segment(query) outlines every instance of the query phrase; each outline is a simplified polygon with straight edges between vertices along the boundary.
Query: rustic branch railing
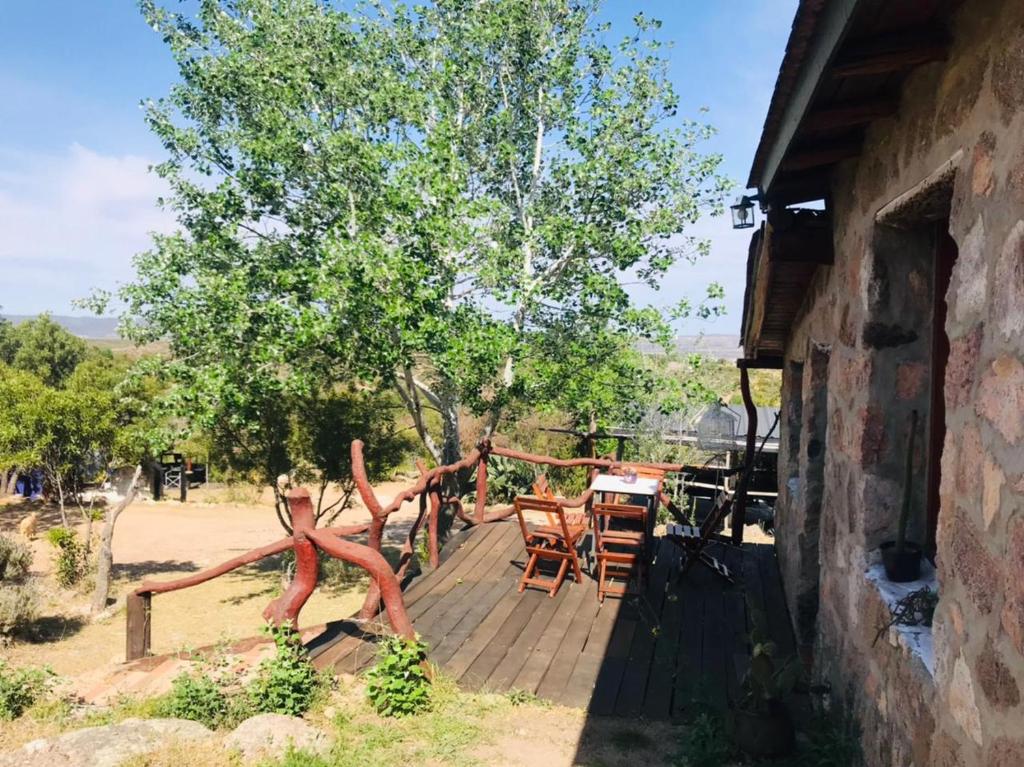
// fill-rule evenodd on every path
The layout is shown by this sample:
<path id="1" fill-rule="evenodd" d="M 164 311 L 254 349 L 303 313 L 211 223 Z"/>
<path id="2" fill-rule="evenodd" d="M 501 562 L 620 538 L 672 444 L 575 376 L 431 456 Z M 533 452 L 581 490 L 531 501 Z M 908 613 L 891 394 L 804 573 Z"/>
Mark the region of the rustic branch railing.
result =
<path id="1" fill-rule="evenodd" d="M 363 455 L 363 443 L 357 439 L 351 446 L 353 478 L 362 501 L 372 517 L 368 524 L 317 529 L 309 493 L 303 489 L 289 491 L 287 498 L 294 534 L 239 556 L 210 569 L 177 580 L 165 582 L 144 581 L 127 599 L 127 625 L 126 656 L 130 661 L 150 654 L 152 595 L 193 587 L 253 562 L 292 549 L 296 557 L 296 571 L 290 586 L 264 610 L 263 617 L 276 625 L 289 624 L 297 628 L 300 611 L 316 587 L 319 574 L 318 550 L 367 570 L 371 580 L 359 618 L 373 619 L 383 606 L 392 630 L 411 639 L 415 634 L 403 602 L 401 585 L 414 555 L 416 539 L 426 521 L 428 557 L 432 568 L 439 564 L 441 514 L 445 508 L 452 508 L 456 518 L 471 526 L 501 521 L 514 513 L 514 507 L 487 510 L 488 459 L 492 454 L 540 465 L 563 468 L 586 467 L 589 479 L 599 469 L 615 473 L 629 466 L 671 472 L 682 471 L 682 464 L 624 462 L 606 458 L 561 459 L 498 447 L 484 440 L 459 462 L 430 469 L 418 461 L 419 479 L 384 506 L 370 486 Z M 387 519 L 405 503 L 418 499 L 419 511 L 405 539 L 396 565 L 393 570 L 381 552 Z M 474 469 L 476 495 L 472 513 L 468 513 L 458 497 L 444 492 L 445 478 Z M 557 500 L 565 508 L 578 508 L 590 505 L 594 492 L 589 489 L 576 498 Z M 675 514 L 679 514 L 664 492 L 659 500 Z M 365 545 L 346 539 L 367 533 Z"/>

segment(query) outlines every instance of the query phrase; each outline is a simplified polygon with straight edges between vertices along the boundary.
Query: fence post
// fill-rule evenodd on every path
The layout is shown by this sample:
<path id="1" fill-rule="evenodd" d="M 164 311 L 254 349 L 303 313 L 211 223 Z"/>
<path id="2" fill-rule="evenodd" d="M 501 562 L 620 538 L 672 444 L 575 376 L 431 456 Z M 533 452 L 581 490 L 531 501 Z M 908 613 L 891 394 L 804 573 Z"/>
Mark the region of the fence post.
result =
<path id="1" fill-rule="evenodd" d="M 489 448 L 489 443 L 484 442 L 482 445 L 481 454 L 478 463 L 476 481 L 475 515 L 477 524 L 481 524 L 484 520 L 487 495 L 487 480 Z"/>
<path id="2" fill-rule="evenodd" d="M 126 661 L 132 661 L 148 656 L 151 648 L 151 602 L 152 596 L 150 592 L 137 593 L 133 592 L 128 595 L 126 602 Z"/>

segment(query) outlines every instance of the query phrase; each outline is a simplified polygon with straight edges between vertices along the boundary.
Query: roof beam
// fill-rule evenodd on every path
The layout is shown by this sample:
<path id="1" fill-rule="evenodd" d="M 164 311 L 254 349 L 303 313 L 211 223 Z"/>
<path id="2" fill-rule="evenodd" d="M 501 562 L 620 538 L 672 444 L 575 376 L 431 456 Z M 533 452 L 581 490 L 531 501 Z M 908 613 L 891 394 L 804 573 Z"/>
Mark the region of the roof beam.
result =
<path id="1" fill-rule="evenodd" d="M 816 27 L 816 33 L 803 60 L 797 82 L 790 95 L 774 141 L 768 153 L 759 179 L 751 179 L 759 184 L 759 190 L 762 194 L 770 192 L 776 176 L 779 172 L 784 158 L 820 86 L 825 71 L 852 25 L 853 15 L 861 0 L 832 0 L 825 4 Z"/>
<path id="2" fill-rule="evenodd" d="M 903 33 L 896 35 L 874 38 L 859 42 L 853 41 L 846 46 L 830 72 L 834 78 L 845 78 L 885 74 L 911 69 L 929 62 L 945 60 L 948 54 L 949 41 L 934 34 L 916 35 Z"/>
<path id="3" fill-rule="evenodd" d="M 781 169 L 787 172 L 804 170 L 829 165 L 858 156 L 861 150 L 860 142 L 841 142 L 808 147 L 789 153 L 782 162 Z"/>
<path id="4" fill-rule="evenodd" d="M 865 101 L 845 103 L 814 111 L 809 114 L 801 125 L 801 132 L 808 134 L 823 133 L 865 125 L 877 119 L 893 115 L 897 109 L 897 103 L 888 99 L 875 99 Z"/>

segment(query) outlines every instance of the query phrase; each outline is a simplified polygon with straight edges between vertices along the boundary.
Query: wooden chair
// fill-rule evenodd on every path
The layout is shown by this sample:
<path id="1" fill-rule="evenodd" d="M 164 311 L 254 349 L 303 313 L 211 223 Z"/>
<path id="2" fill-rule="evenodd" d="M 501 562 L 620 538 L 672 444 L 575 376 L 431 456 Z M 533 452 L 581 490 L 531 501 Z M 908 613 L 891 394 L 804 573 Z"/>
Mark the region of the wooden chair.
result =
<path id="1" fill-rule="evenodd" d="M 552 501 L 560 500 L 551 488 L 545 474 L 537 475 L 532 485 L 533 492 L 536 497 Z M 585 510 L 580 512 L 566 512 L 565 516 L 568 524 L 571 526 L 581 525 L 587 525 L 588 522 Z M 548 524 L 554 527 L 557 523 L 555 516 L 548 514 Z"/>
<path id="2" fill-rule="evenodd" d="M 731 583 L 735 581 L 727 565 L 703 550 L 710 543 L 718 539 L 717 530 L 724 518 L 731 510 L 732 500 L 725 492 L 718 494 L 712 509 L 699 526 L 672 523 L 666 526 L 666 537 L 684 550 L 684 558 L 681 566 L 680 579 L 698 562 L 712 570 L 715 574 Z"/>
<path id="3" fill-rule="evenodd" d="M 582 574 L 576 548 L 586 529 L 586 525 L 569 525 L 564 509 L 556 502 L 549 499 L 529 497 L 517 497 L 514 504 L 529 558 L 520 581 L 518 590 L 521 594 L 527 586 L 536 586 L 547 589 L 549 598 L 555 596 L 571 566 L 576 583 L 582 583 Z M 543 513 L 550 519 L 555 520 L 555 524 L 529 527 L 524 514 L 530 511 Z M 541 577 L 538 570 L 541 560 L 555 561 L 560 564 L 554 579 Z"/>
<path id="4" fill-rule="evenodd" d="M 646 535 L 648 510 L 646 506 L 612 503 L 595 503 L 592 508 L 595 543 L 595 556 L 598 563 L 598 598 L 602 603 L 607 594 L 622 596 L 631 593 L 638 593 L 646 577 Z M 629 584 L 632 579 L 637 585 L 637 591 L 630 591 Z M 616 527 L 617 522 L 626 522 L 630 527 Z M 622 586 L 612 585 L 615 579 L 624 581 Z"/>

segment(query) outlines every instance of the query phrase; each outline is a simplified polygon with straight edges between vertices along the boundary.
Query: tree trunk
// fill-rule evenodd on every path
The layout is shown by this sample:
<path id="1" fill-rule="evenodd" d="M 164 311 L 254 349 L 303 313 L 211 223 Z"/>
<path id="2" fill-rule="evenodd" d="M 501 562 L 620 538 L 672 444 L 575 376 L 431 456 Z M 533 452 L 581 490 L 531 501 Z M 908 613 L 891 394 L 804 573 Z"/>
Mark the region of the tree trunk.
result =
<path id="1" fill-rule="evenodd" d="M 106 511 L 103 529 L 101 533 L 97 558 L 96 586 L 92 603 L 91 611 L 94 615 L 103 611 L 106 607 L 110 589 L 110 581 L 112 566 L 112 543 L 116 522 L 122 511 L 133 502 L 138 492 L 139 481 L 144 467 L 140 464 L 136 467 L 133 477 L 124 497 L 120 502 Z"/>
<path id="2" fill-rule="evenodd" d="M 6 477 L 6 481 L 3 483 L 2 494 L 6 496 L 14 494 L 19 473 L 19 468 L 15 466 Z"/>

